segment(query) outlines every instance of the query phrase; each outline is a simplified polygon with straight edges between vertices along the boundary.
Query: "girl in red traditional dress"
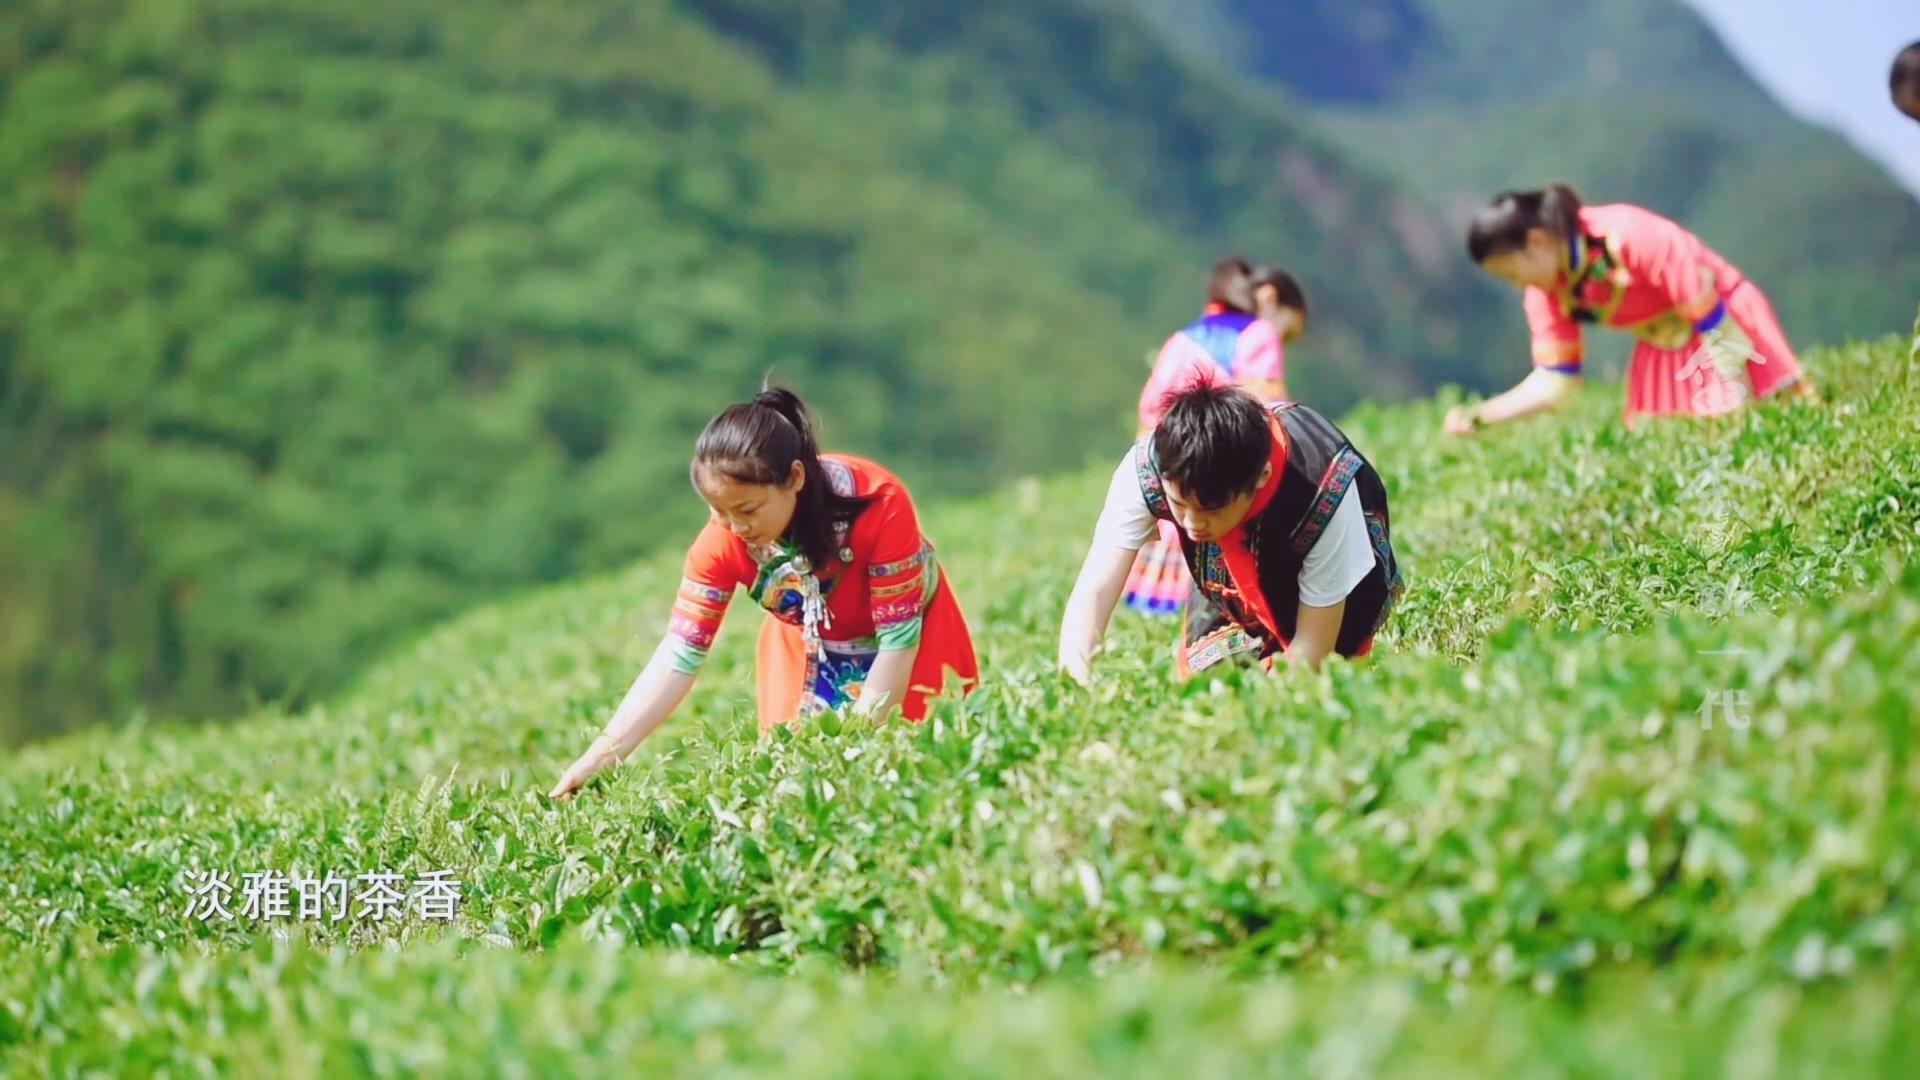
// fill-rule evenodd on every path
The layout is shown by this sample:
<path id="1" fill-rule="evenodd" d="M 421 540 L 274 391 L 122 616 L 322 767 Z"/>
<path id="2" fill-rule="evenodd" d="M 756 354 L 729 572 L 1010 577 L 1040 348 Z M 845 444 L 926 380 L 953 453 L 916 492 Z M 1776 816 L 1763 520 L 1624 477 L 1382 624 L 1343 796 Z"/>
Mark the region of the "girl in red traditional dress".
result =
<path id="1" fill-rule="evenodd" d="M 1266 402 L 1286 400 L 1285 346 L 1303 333 L 1307 324 L 1306 299 L 1292 275 L 1276 267 L 1253 267 L 1234 257 L 1216 263 L 1209 287 L 1209 301 L 1200 318 L 1170 337 L 1163 346 L 1139 402 L 1139 438 L 1156 429 L 1173 394 L 1198 384 L 1236 383 Z M 1156 536 L 1141 549 L 1126 584 L 1125 604 L 1148 615 L 1181 615 L 1194 588 L 1172 525 L 1163 521 Z"/>
<path id="2" fill-rule="evenodd" d="M 711 517 L 686 556 L 683 579 L 667 635 L 591 747 L 565 772 L 550 794 L 563 797 L 627 755 L 673 713 L 692 687 L 737 588 L 770 613 L 762 625 L 756 661 L 760 731 L 841 708 L 876 715 L 896 706 L 910 722 L 925 719 L 929 701 L 955 676 L 967 690 L 978 682 L 978 666 L 969 629 L 902 483 L 881 466 L 856 457 L 818 452 L 807 409 L 791 391 L 770 389 L 721 413 L 698 439 L 691 471 L 694 486 L 711 509 Z"/>
<path id="3" fill-rule="evenodd" d="M 1739 271 L 1679 224 L 1631 204 L 1585 207 L 1573 189 L 1557 183 L 1541 191 L 1500 194 L 1476 216 L 1469 229 L 1469 254 L 1484 270 L 1521 290 L 1532 339 L 1533 372 L 1517 386 L 1484 402 L 1450 410 L 1444 426 L 1451 435 L 1470 435 L 1481 427 L 1551 410 L 1569 399 L 1581 381 L 1583 322 L 1623 329 L 1639 338 L 1627 377 L 1626 421 L 1631 425 L 1646 415 L 1718 415 L 1777 394 L 1804 395 L 1812 391 L 1765 295 Z"/>

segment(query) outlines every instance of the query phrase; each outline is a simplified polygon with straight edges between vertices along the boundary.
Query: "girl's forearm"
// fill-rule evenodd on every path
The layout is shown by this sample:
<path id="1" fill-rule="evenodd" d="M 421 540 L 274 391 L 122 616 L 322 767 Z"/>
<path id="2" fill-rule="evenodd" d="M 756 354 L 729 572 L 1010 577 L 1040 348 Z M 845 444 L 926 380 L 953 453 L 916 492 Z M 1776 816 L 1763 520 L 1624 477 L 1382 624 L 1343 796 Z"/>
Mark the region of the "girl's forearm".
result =
<path id="1" fill-rule="evenodd" d="M 694 677 L 674 670 L 663 646 L 637 677 L 609 720 L 600 738 L 619 759 L 623 759 L 656 730 L 682 703 L 694 684 Z"/>
<path id="2" fill-rule="evenodd" d="M 889 710 L 903 706 L 910 687 L 912 670 L 919 650 L 918 645 L 906 649 L 881 651 L 878 655 L 865 681 L 855 708 L 859 715 L 883 715 Z"/>
<path id="3" fill-rule="evenodd" d="M 1484 402 L 1473 410 L 1473 414 L 1484 424 L 1504 423 L 1554 409 L 1566 402 L 1579 387 L 1578 377 L 1537 368 L 1511 389 Z"/>
<path id="4" fill-rule="evenodd" d="M 1063 616 L 1058 645 L 1058 664 L 1072 677 L 1083 682 L 1090 677 L 1092 657 L 1106 634 L 1109 622 L 1123 592 L 1136 552 L 1122 549 L 1102 550 L 1096 548 L 1089 553 L 1071 594 Z"/>

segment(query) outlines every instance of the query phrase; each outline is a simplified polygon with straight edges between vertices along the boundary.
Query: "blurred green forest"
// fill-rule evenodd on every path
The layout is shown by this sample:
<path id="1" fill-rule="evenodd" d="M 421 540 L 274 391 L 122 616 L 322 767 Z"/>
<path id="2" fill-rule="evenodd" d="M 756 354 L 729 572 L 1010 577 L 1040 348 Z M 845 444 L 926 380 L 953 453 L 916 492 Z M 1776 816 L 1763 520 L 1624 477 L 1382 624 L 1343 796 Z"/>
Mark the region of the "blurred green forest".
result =
<path id="1" fill-rule="evenodd" d="M 1305 274 L 1317 309 L 1313 336 L 1295 355 L 1297 391 L 1329 408 L 1476 377 L 1502 298 L 1459 272 L 1438 216 L 1290 115 L 1185 62 L 1131 13 L 1082 2 L 927 4 L 571 0 L 534 6 L 486 0 L 24 0 L 0 10 L 0 743 L 149 709 L 213 717 L 257 699 L 297 701 L 339 685 L 370 657 L 451 611 L 515 588 L 608 567 L 689 535 L 701 512 L 685 485 L 685 454 L 701 422 L 773 369 L 820 407 L 830 446 L 882 456 L 927 496 L 960 493 L 1104 456 L 1125 437 L 1148 353 L 1197 307 L 1207 262 L 1229 249 L 1288 261 Z M 636 631 L 660 617 L 658 598 L 635 597 Z"/>

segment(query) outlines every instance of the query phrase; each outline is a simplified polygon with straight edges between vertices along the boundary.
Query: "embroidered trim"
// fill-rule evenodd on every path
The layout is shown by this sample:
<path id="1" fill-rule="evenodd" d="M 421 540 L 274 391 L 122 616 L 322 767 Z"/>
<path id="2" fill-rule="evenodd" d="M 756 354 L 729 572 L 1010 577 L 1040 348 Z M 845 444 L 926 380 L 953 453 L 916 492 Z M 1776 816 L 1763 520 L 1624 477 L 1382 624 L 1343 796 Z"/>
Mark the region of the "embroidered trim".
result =
<path id="1" fill-rule="evenodd" d="M 1386 578 L 1386 597 L 1367 635 L 1368 641 L 1383 627 L 1391 611 L 1404 593 L 1405 585 L 1397 560 L 1387 536 L 1385 523 L 1376 513 L 1364 513 L 1370 538 L 1374 548 L 1377 564 L 1382 568 Z"/>
<path id="2" fill-rule="evenodd" d="M 731 597 L 731 590 L 721 589 L 683 578 L 671 610 L 667 633 L 661 647 L 670 650 L 675 670 L 688 675 L 697 674 L 716 640 L 718 627 L 723 619 Z"/>
<path id="3" fill-rule="evenodd" d="M 1625 267 L 1617 234 L 1602 238 L 1581 238 L 1579 262 L 1558 294 L 1563 310 L 1574 321 L 1610 325 L 1632 282 L 1632 277 Z"/>
<path id="4" fill-rule="evenodd" d="M 876 627 L 891 627 L 919 619 L 922 615 L 925 606 L 917 597 L 909 600 L 880 603 L 874 605 L 872 614 Z"/>
<path id="5" fill-rule="evenodd" d="M 1150 513 L 1158 520 L 1173 520 L 1153 453 L 1150 435 L 1135 443 L 1134 454 L 1136 477 L 1140 486 L 1144 501 Z"/>
<path id="6" fill-rule="evenodd" d="M 680 596 L 692 600 L 725 606 L 731 597 L 731 590 L 725 590 L 709 586 L 683 577 L 678 591 Z"/>
<path id="7" fill-rule="evenodd" d="M 670 621 L 668 635 L 700 653 L 703 659 L 706 652 L 710 650 L 716 638 L 715 632 L 696 622 L 677 616 Z"/>
<path id="8" fill-rule="evenodd" d="M 1705 317 L 1700 319 L 1694 323 L 1693 329 L 1696 333 L 1704 335 L 1714 330 L 1723 322 L 1727 315 L 1727 308 L 1724 301 L 1718 301 Z"/>
<path id="9" fill-rule="evenodd" d="M 673 612 L 694 620 L 707 619 L 716 621 L 724 616 L 728 603 L 724 600 L 712 601 L 682 596 L 676 598 L 673 607 Z"/>
<path id="10" fill-rule="evenodd" d="M 1253 629 L 1261 626 L 1240 588 L 1233 579 L 1220 544 L 1213 542 L 1195 544 L 1194 561 L 1198 563 L 1199 571 L 1195 584 L 1203 596 L 1226 617 L 1230 626 L 1237 628 L 1254 642 L 1253 648 L 1265 650 L 1264 637 Z M 1215 631 L 1188 645 L 1189 663 L 1193 667 L 1194 650 L 1219 631 Z M 1249 532 L 1249 548 L 1254 551 L 1251 536 Z"/>
<path id="11" fill-rule="evenodd" d="M 804 554 L 783 543 L 776 547 L 757 549 L 752 553 L 762 568 L 750 592 L 760 605 L 782 620 L 801 627 L 805 644 L 806 662 L 803 674 L 802 686 L 813 685 L 825 656 L 823 631 L 832 625 L 832 616 L 827 607 L 826 596 L 843 575 L 835 574 L 824 586 Z M 817 699 L 809 696 L 802 703 L 800 719 L 810 719 L 822 709 Z"/>
<path id="12" fill-rule="evenodd" d="M 883 601 L 888 601 L 902 596 L 911 594 L 922 589 L 923 583 L 916 580 L 909 580 L 891 585 L 873 587 L 870 591 L 871 598 L 877 603 Z"/>
<path id="13" fill-rule="evenodd" d="M 1205 584 L 1227 585 L 1232 581 L 1225 562 L 1224 550 L 1219 543 L 1209 541 L 1197 543 L 1197 560 L 1200 565 L 1200 583 Z"/>
<path id="14" fill-rule="evenodd" d="M 1291 547 L 1296 555 L 1304 556 L 1319 538 L 1336 510 L 1362 463 L 1361 457 L 1349 447 L 1341 450 L 1329 465 L 1319 484 L 1315 500 L 1290 538 Z"/>
<path id="15" fill-rule="evenodd" d="M 931 544 L 923 539 L 921 548 L 912 556 L 894 563 L 870 565 L 868 572 L 870 579 L 893 577 L 926 566 L 934 560 L 935 553 Z"/>
<path id="16" fill-rule="evenodd" d="M 856 484 L 854 475 L 850 467 L 843 463 L 829 458 L 821 458 L 821 465 L 833 491 L 841 497 L 853 497 L 856 492 Z"/>
<path id="17" fill-rule="evenodd" d="M 916 646 L 920 641 L 924 616 L 938 591 L 940 575 L 934 547 L 923 538 L 920 549 L 910 558 L 893 563 L 871 567 L 869 595 L 872 615 L 883 651 L 895 651 Z"/>
<path id="18" fill-rule="evenodd" d="M 1260 655 L 1266 650 L 1264 642 L 1237 626 L 1229 624 L 1212 631 L 1187 646 L 1188 668 L 1193 672 L 1199 672 L 1218 665 L 1240 655 L 1251 654 Z"/>
<path id="19" fill-rule="evenodd" d="M 845 574 L 835 572 L 823 577 L 814 571 L 807 557 L 788 541 L 783 540 L 775 545 L 752 550 L 751 555 L 760 570 L 748 590 L 750 598 L 773 615 L 796 626 L 804 622 L 804 606 L 810 593 L 817 593 L 822 602 L 834 595 Z"/>
<path id="20" fill-rule="evenodd" d="M 802 684 L 804 692 L 800 713 L 802 717 L 814 716 L 826 710 L 843 708 L 858 702 L 877 653 L 871 642 L 851 643 L 835 642 L 830 649 L 824 650 L 817 664 L 811 665 Z"/>

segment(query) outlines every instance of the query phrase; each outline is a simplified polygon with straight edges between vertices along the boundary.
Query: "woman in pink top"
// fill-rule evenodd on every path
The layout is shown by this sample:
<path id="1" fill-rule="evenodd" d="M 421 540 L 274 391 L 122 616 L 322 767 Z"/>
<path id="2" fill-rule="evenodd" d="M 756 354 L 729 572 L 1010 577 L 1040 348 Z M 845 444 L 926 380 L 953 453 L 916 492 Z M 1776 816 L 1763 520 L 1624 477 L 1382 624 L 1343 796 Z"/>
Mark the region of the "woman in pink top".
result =
<path id="1" fill-rule="evenodd" d="M 1201 384 L 1238 383 L 1264 401 L 1286 400 L 1284 345 L 1303 333 L 1307 322 L 1306 299 L 1294 278 L 1277 267 L 1254 268 L 1242 259 L 1232 258 L 1216 262 L 1209 287 L 1209 301 L 1200 318 L 1170 337 L 1163 346 L 1140 398 L 1138 438 L 1150 434 L 1158 425 L 1172 399 L 1181 391 Z M 1127 581 L 1125 601 L 1130 608 L 1152 615 L 1180 615 L 1194 588 L 1174 530 L 1162 521 L 1159 538 L 1143 546 Z"/>
<path id="2" fill-rule="evenodd" d="M 1683 227 L 1646 209 L 1624 204 L 1586 207 L 1570 187 L 1557 183 L 1541 191 L 1500 194 L 1476 216 L 1469 230 L 1469 254 L 1485 271 L 1523 290 L 1535 371 L 1515 387 L 1487 401 L 1449 411 L 1444 427 L 1453 435 L 1469 435 L 1484 425 L 1509 421 L 1558 407 L 1578 388 L 1582 364 L 1582 322 L 1623 329 L 1640 339 L 1631 361 L 1625 417 L 1630 426 L 1646 415 L 1719 415 L 1782 392 L 1808 393 L 1811 389 L 1765 295 L 1730 264 Z"/>

